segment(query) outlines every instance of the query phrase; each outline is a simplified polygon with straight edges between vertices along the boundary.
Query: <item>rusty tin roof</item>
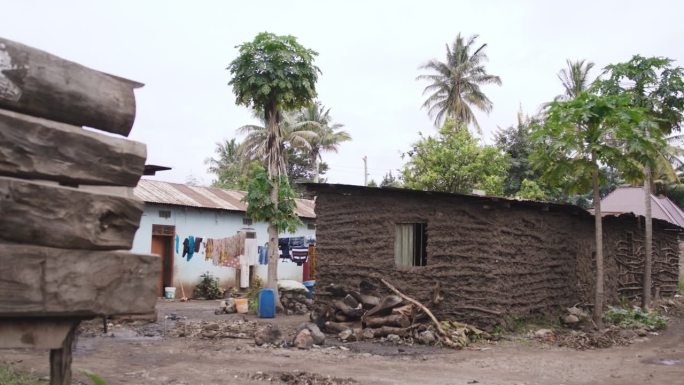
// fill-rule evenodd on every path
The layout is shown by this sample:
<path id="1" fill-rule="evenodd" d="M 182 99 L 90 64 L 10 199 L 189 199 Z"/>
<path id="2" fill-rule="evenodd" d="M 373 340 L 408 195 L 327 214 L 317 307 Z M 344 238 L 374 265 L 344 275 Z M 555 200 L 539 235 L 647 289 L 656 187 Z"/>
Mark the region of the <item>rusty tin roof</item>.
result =
<path id="1" fill-rule="evenodd" d="M 136 197 L 148 203 L 152 203 L 201 208 L 246 212 L 247 205 L 240 200 L 246 195 L 246 191 L 229 190 L 211 187 L 196 186 L 192 186 L 184 184 L 167 182 L 145 179 L 141 179 L 134 191 Z M 296 213 L 299 217 L 306 218 L 315 218 L 314 207 L 314 201 L 303 199 L 296 199 L 297 204 Z"/>

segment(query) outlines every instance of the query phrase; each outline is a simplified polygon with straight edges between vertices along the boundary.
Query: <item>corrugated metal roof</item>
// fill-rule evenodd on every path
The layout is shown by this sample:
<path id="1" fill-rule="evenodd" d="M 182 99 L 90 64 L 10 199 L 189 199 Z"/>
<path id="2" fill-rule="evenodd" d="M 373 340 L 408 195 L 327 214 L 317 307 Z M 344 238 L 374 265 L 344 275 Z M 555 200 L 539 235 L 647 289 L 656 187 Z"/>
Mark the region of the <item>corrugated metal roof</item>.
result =
<path id="1" fill-rule="evenodd" d="M 181 206 L 246 212 L 247 205 L 241 201 L 246 194 L 244 191 L 228 190 L 213 187 L 193 186 L 183 184 L 167 182 L 145 179 L 141 179 L 134 191 L 134 195 L 145 202 Z M 315 218 L 314 205 L 314 201 L 303 199 L 296 199 L 297 205 L 296 214 L 303 218 Z"/>
<path id="2" fill-rule="evenodd" d="M 601 200 L 601 204 L 602 216 L 626 213 L 633 213 L 639 216 L 645 215 L 645 205 L 644 196 L 645 192 L 642 187 L 619 187 Z M 684 212 L 668 198 L 651 195 L 651 201 L 652 217 L 656 219 L 660 219 L 684 228 Z"/>

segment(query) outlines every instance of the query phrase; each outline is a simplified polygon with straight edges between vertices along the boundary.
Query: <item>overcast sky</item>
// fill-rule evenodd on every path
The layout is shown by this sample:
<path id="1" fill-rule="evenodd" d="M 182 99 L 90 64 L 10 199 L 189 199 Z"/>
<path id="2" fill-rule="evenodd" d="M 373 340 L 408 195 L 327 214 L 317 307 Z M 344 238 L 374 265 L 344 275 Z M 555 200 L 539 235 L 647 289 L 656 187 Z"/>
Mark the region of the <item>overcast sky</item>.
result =
<path id="1" fill-rule="evenodd" d="M 444 60 L 445 44 L 453 41 L 457 33 L 480 35 L 478 42 L 487 43 L 488 71 L 502 78 L 503 86 L 486 86 L 485 91 L 495 105 L 491 115 L 476 114 L 484 131 L 484 141 L 490 143 L 493 131 L 514 124 L 519 107 L 530 113 L 562 91 L 556 75 L 567 59 L 585 58 L 595 62 L 597 68 L 628 59 L 634 54 L 668 56 L 684 67 L 684 2 L 674 1 L 430 1 L 261 1 L 243 2 L 221 1 L 72 1 L 0 0 L 3 17 L 0 27 L 0 36 L 39 48 L 96 69 L 145 83 L 145 87 L 137 90 L 137 118 L 130 138 L 147 143 L 149 163 L 171 166 L 173 170 L 157 174 L 156 179 L 185 183 L 190 174 L 206 185 L 212 182 L 203 159 L 213 155 L 216 141 L 235 136 L 236 127 L 252 122 L 248 109 L 235 105 L 226 67 L 236 55 L 235 45 L 251 40 L 260 31 L 295 35 L 303 45 L 319 52 L 316 62 L 323 72 L 317 87 L 320 101 L 332 109 L 330 114 L 350 132 L 354 141 L 342 144 L 339 154 L 324 154 L 324 160 L 329 163 L 328 182 L 363 184 L 363 156 L 368 155 L 370 177 L 379 181 L 387 171 L 402 168 L 401 154 L 418 138 L 418 131 L 432 135 L 436 129 L 421 106 L 424 83 L 415 80 L 420 65 L 433 58 Z"/>

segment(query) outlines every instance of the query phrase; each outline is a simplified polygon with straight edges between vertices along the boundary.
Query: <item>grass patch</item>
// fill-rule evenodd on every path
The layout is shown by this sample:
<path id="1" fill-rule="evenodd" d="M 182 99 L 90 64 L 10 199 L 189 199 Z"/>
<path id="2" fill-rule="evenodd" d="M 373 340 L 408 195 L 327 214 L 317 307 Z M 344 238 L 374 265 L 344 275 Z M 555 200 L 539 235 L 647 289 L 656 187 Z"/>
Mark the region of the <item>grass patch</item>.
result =
<path id="1" fill-rule="evenodd" d="M 4 366 L 0 365 L 0 384 L 5 385 L 36 385 L 41 384 L 40 380 L 36 377 L 28 373 L 22 372 L 17 370 L 10 366 Z"/>
<path id="2" fill-rule="evenodd" d="M 659 330 L 667 327 L 667 319 L 654 311 L 644 311 L 638 307 L 615 307 L 609 306 L 608 310 L 604 313 L 604 319 L 613 324 L 625 328 L 644 328 L 648 330 Z"/>
<path id="3" fill-rule="evenodd" d="M 681 294 L 684 294 L 684 279 L 683 279 L 679 281 L 679 290 Z"/>

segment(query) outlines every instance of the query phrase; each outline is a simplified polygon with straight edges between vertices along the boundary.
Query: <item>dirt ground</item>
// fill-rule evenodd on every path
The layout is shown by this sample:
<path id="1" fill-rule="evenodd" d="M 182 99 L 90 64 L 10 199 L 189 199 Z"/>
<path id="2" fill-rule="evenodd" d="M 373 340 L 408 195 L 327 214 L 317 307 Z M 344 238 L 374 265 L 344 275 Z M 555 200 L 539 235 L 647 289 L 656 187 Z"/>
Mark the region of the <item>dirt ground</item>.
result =
<path id="1" fill-rule="evenodd" d="M 100 322 L 92 322 L 79 338 L 72 368 L 89 370 L 106 379 L 109 385 L 129 384 L 176 385 L 243 384 L 285 383 L 290 384 L 438 384 L 442 385 L 473 384 L 493 385 L 502 384 L 551 384 L 555 385 L 596 384 L 684 384 L 684 319 L 674 320 L 669 328 L 659 335 L 646 338 L 627 346 L 585 351 L 572 350 L 525 339 L 480 343 L 461 351 L 422 346 L 408 346 L 385 343 L 355 342 L 343 344 L 329 337 L 324 346 L 307 351 L 284 348 L 255 347 L 252 339 L 201 339 L 170 337 L 176 321 L 172 318 L 188 317 L 186 321 L 240 319 L 239 315 L 213 315 L 217 303 L 213 301 L 194 301 L 187 303 L 161 301 L 158 305 L 159 322 L 142 326 L 116 325 L 110 330 L 111 336 L 104 336 L 99 329 Z M 0 363 L 8 363 L 43 377 L 48 373 L 48 352 L 17 350 L 0 350 Z M 259 320 L 259 322 L 275 322 L 287 332 L 306 320 L 306 316 L 281 316 L 274 320 Z M 298 380 L 296 371 L 304 371 L 308 375 L 300 374 L 306 380 Z M 76 383 L 89 383 L 81 376 L 76 376 Z"/>

